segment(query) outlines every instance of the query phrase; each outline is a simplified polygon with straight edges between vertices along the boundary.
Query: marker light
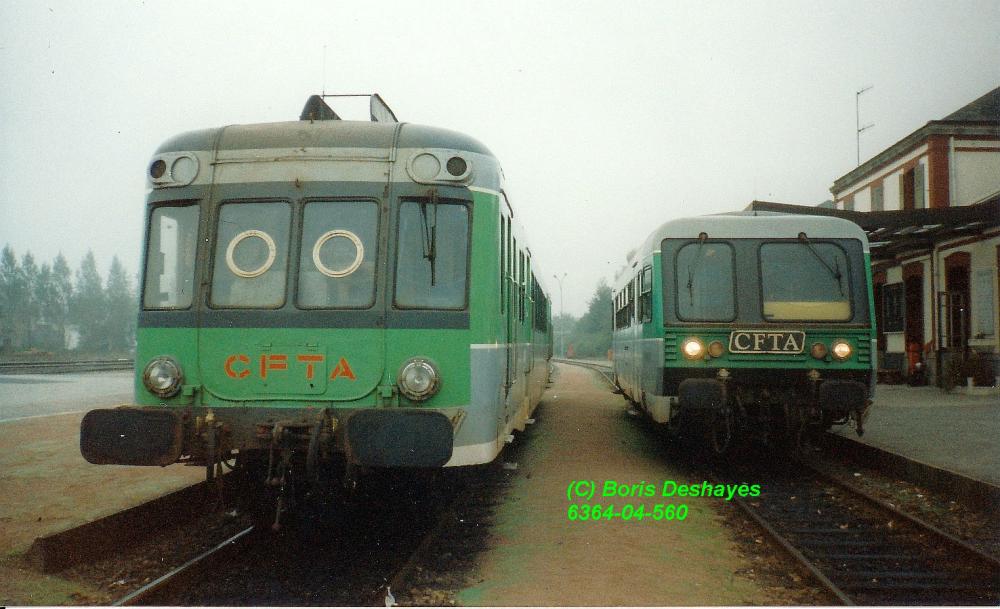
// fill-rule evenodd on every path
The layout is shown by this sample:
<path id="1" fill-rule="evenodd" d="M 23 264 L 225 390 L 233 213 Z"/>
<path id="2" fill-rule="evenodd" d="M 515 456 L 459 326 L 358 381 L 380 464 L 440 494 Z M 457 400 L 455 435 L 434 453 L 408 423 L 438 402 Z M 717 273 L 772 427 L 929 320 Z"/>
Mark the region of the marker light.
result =
<path id="1" fill-rule="evenodd" d="M 462 158 L 457 156 L 453 156 L 446 162 L 446 168 L 449 174 L 456 177 L 463 176 L 468 170 L 468 163 Z"/>
<path id="2" fill-rule="evenodd" d="M 154 179 L 160 178 L 165 174 L 166 170 L 166 164 L 163 160 L 159 159 L 151 164 L 149 172 L 151 177 Z"/>
<path id="3" fill-rule="evenodd" d="M 708 347 L 708 352 L 712 357 L 717 358 L 723 355 L 725 349 L 722 342 L 717 340 L 710 343 Z"/>
<path id="4" fill-rule="evenodd" d="M 143 373 L 143 383 L 150 392 L 162 398 L 169 398 L 179 393 L 183 378 L 183 374 L 179 364 L 169 357 L 158 357 L 150 361 Z"/>
<path id="5" fill-rule="evenodd" d="M 839 361 L 844 361 L 850 358 L 853 350 L 850 344 L 843 340 L 838 340 L 833 343 L 831 351 L 834 358 Z"/>
<path id="6" fill-rule="evenodd" d="M 440 376 L 435 365 L 429 360 L 417 357 L 406 361 L 400 369 L 397 378 L 397 385 L 404 396 L 414 401 L 423 401 L 434 395 L 440 387 Z"/>
<path id="7" fill-rule="evenodd" d="M 687 338 L 682 345 L 682 352 L 687 359 L 695 360 L 703 357 L 705 350 L 704 345 L 700 339 L 696 338 Z"/>
<path id="8" fill-rule="evenodd" d="M 827 349 L 826 345 L 820 342 L 815 342 L 811 347 L 810 353 L 813 358 L 818 359 L 824 359 L 827 354 Z"/>

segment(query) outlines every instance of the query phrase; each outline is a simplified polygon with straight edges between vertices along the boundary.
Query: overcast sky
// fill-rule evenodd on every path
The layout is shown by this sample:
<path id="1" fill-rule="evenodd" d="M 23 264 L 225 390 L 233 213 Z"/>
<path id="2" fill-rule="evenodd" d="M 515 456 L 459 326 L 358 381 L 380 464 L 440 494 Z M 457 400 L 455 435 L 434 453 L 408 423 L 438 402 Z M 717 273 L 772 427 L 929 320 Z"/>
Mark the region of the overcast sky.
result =
<path id="1" fill-rule="evenodd" d="M 515 210 L 527 228 L 536 263 L 554 289 L 553 310 L 559 311 L 558 287 L 551 277 L 564 274 L 565 311 L 580 315 L 601 276 L 610 279 L 627 252 L 659 224 L 672 218 L 741 209 L 754 199 L 813 205 L 828 199 L 831 182 L 856 166 L 855 91 L 873 85 L 861 98 L 861 121 L 876 124 L 860 136 L 863 161 L 928 122 L 943 117 L 1000 84 L 1000 1 L 958 2 L 538 2 L 318 2 L 314 3 L 188 2 L 0 2 L 0 7 L 0 246 L 9 243 L 20 257 L 29 249 L 39 261 L 51 261 L 60 250 L 75 269 L 87 249 L 93 249 L 103 276 L 116 253 L 133 274 L 139 266 L 147 159 L 162 141 L 182 131 L 230 124 L 296 119 L 309 93 L 379 91 L 401 120 L 459 130 L 478 138 L 498 156 L 505 170 Z"/>

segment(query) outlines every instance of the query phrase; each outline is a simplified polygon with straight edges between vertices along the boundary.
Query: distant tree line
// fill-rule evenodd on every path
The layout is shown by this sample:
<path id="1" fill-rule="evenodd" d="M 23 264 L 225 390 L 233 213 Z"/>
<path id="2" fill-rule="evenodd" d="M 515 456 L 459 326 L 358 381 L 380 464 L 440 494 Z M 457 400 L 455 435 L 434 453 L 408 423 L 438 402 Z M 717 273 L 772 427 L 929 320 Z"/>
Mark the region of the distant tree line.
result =
<path id="1" fill-rule="evenodd" d="M 605 358 L 611 346 L 612 328 L 612 290 L 602 278 L 588 304 L 588 309 L 581 318 L 575 318 L 568 314 L 556 316 L 553 321 L 555 332 L 556 357 Z"/>
<path id="2" fill-rule="evenodd" d="M 137 311 L 137 298 L 133 283 L 117 257 L 113 258 L 106 281 L 102 281 L 93 253 L 89 250 L 75 272 L 75 277 L 61 252 L 51 264 L 44 262 L 39 266 L 32 254 L 27 251 L 19 261 L 10 245 L 6 245 L 0 254 L 0 351 L 6 355 L 39 351 L 56 353 L 70 351 L 82 354 L 126 354 L 134 346 Z"/>

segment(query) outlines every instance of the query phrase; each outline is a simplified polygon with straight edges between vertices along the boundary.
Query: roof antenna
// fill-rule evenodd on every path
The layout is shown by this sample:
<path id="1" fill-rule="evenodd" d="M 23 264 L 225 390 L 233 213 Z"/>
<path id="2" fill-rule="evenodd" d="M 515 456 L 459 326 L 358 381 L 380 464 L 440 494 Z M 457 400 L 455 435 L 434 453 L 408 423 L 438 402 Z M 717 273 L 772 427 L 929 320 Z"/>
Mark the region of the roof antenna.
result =
<path id="1" fill-rule="evenodd" d="M 861 133 L 875 126 L 875 124 L 871 123 L 862 127 L 860 121 L 860 96 L 867 91 L 873 88 L 873 84 L 862 88 L 856 92 L 856 121 L 857 161 L 857 165 L 860 166 L 860 137 Z"/>
<path id="2" fill-rule="evenodd" d="M 321 90 L 322 92 L 322 96 L 325 96 L 325 89 L 326 69 L 327 47 L 325 43 L 323 47 L 322 80 L 322 86 Z"/>

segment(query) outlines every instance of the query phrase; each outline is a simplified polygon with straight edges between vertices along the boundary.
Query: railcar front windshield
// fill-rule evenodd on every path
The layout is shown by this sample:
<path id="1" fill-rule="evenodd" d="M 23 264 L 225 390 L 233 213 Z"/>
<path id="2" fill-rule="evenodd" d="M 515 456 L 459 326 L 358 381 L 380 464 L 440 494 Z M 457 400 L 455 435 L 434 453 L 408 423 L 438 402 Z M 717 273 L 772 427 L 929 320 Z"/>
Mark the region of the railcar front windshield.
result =
<path id="1" fill-rule="evenodd" d="M 304 206 L 303 231 L 299 265 L 298 305 L 304 308 L 366 308 L 374 304 L 376 258 L 378 253 L 377 234 L 379 207 L 375 201 L 341 200 L 337 201 L 311 201 Z"/>
<path id="2" fill-rule="evenodd" d="M 467 289 L 470 213 L 467 205 L 423 199 L 402 201 L 399 211 L 394 305 L 400 308 L 429 309 L 465 309 L 467 302 Z"/>
<path id="3" fill-rule="evenodd" d="M 194 296 L 194 279 L 200 210 L 198 204 L 184 203 L 177 205 L 168 205 L 155 207 L 150 214 L 143 295 L 143 306 L 147 309 L 187 309 L 192 305 Z"/>
<path id="4" fill-rule="evenodd" d="M 230 308 L 278 308 L 284 303 L 290 230 L 291 209 L 287 202 L 226 202 L 220 208 L 211 294 L 211 306 Z"/>
<path id="5" fill-rule="evenodd" d="M 734 272 L 733 247 L 726 243 L 699 242 L 686 244 L 678 251 L 676 259 L 677 295 L 677 312 L 680 319 L 686 321 L 732 321 L 736 314 L 734 292 L 735 279 Z"/>
<path id="6" fill-rule="evenodd" d="M 849 278 L 848 256 L 840 246 L 827 242 L 813 243 L 807 240 L 801 240 L 797 242 L 765 243 L 760 246 L 760 266 L 763 315 L 766 320 L 783 321 L 846 321 L 852 318 Z"/>

